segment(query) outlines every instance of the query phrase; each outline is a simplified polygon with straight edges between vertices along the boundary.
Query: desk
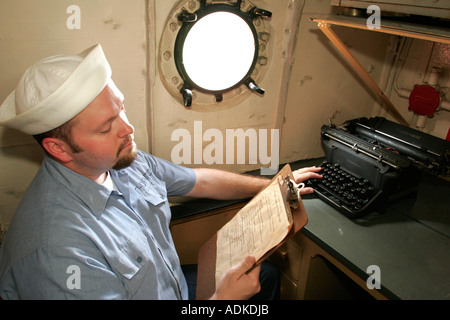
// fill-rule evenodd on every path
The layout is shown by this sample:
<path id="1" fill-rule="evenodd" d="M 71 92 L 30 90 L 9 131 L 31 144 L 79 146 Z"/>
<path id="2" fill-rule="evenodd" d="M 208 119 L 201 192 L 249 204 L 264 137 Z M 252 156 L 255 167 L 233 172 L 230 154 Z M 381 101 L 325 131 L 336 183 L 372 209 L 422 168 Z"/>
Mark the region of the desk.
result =
<path id="1" fill-rule="evenodd" d="M 389 206 L 385 214 L 372 213 L 358 220 L 350 220 L 322 201 L 312 196 L 304 196 L 303 200 L 309 219 L 305 228 L 275 254 L 273 260 L 283 272 L 282 297 L 289 299 L 307 299 L 361 297 L 366 297 L 366 293 L 378 299 L 450 299 L 450 183 L 428 175 L 422 175 L 417 198 L 405 198 Z M 177 248 L 180 242 L 186 244 L 186 234 L 214 233 L 206 219 L 217 220 L 213 216 L 222 217 L 224 213 L 228 216 L 215 224 L 214 228 L 220 227 L 242 206 L 241 202 L 212 202 L 214 215 L 210 215 L 204 205 L 198 220 L 195 211 L 195 200 L 188 205 L 176 206 L 172 209 L 175 213 L 172 230 Z M 366 285 L 367 268 L 374 264 L 380 268 L 381 290 L 369 290 Z M 321 159 L 302 161 L 291 164 L 292 170 L 313 164 L 320 164 Z M 349 289 L 350 295 L 339 290 L 347 290 L 349 284 L 354 283 L 362 291 L 353 296 L 354 288 Z M 197 239 L 197 243 L 190 243 L 194 247 L 200 245 L 203 239 Z M 198 229 L 199 222 L 204 224 Z M 337 283 L 334 287 L 329 283 Z"/>

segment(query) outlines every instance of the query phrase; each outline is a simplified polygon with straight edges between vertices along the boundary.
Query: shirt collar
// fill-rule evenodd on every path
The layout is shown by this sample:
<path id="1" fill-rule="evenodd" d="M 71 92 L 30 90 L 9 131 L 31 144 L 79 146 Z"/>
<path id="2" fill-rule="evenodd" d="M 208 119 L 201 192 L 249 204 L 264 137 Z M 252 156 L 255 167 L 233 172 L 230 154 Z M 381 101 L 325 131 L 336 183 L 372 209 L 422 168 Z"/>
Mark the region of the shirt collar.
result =
<path id="1" fill-rule="evenodd" d="M 61 184 L 88 206 L 91 211 L 98 217 L 103 213 L 110 195 L 113 191 L 90 179 L 81 175 L 59 163 L 47 155 L 45 155 L 43 165 L 48 171 L 49 175 Z"/>

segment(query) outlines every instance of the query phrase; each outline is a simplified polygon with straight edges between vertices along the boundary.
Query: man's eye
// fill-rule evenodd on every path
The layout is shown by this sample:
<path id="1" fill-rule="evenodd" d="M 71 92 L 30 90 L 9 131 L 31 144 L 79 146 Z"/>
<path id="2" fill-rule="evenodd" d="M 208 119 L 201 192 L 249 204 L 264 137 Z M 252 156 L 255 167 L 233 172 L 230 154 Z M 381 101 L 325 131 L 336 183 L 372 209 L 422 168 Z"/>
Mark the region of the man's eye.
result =
<path id="1" fill-rule="evenodd" d="M 111 131 L 111 128 L 108 129 L 103 131 L 100 131 L 101 134 L 105 134 Z"/>

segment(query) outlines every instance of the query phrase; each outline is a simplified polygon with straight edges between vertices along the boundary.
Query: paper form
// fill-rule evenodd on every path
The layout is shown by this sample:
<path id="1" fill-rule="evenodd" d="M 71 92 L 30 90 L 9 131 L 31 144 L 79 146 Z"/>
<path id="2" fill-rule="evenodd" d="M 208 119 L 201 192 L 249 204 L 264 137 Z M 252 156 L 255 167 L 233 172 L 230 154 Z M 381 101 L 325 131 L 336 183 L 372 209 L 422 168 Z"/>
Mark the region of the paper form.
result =
<path id="1" fill-rule="evenodd" d="M 243 261 L 249 254 L 253 255 L 257 261 L 268 251 L 280 243 L 287 235 L 292 225 L 292 217 L 285 198 L 286 192 L 282 192 L 282 182 L 281 177 L 273 182 L 256 197 L 251 200 L 239 213 L 218 232 L 217 237 L 216 276 L 216 285 L 226 271 Z"/>

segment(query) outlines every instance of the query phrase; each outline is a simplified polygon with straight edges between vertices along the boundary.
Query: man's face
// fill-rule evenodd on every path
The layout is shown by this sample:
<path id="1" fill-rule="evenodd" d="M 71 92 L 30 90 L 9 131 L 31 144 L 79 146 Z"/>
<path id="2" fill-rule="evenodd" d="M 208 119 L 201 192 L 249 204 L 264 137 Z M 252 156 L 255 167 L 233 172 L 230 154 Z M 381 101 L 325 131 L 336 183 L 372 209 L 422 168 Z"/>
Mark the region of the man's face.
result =
<path id="1" fill-rule="evenodd" d="M 78 115 L 73 120 L 75 121 L 72 127 L 71 134 L 72 140 L 82 151 L 71 154 L 73 167 L 72 169 L 83 175 L 91 177 L 97 174 L 101 174 L 112 168 L 119 169 L 129 166 L 134 160 L 137 154 L 136 144 L 134 142 L 134 127 L 129 123 L 124 110 L 123 96 L 111 81 L 96 98 Z"/>

